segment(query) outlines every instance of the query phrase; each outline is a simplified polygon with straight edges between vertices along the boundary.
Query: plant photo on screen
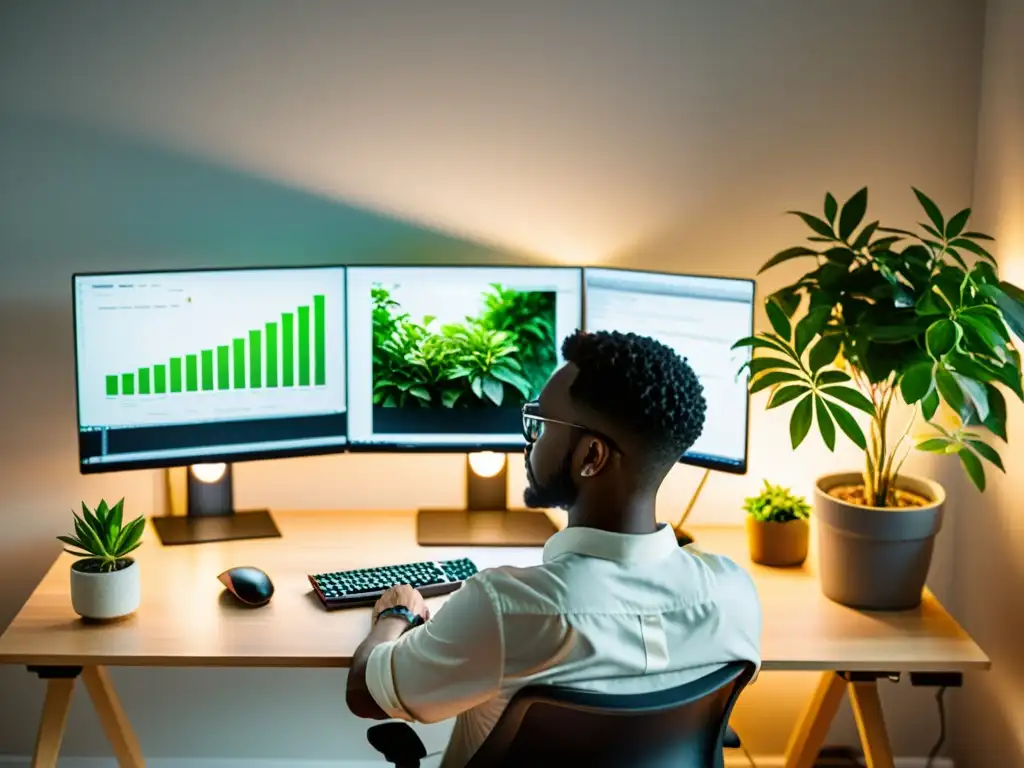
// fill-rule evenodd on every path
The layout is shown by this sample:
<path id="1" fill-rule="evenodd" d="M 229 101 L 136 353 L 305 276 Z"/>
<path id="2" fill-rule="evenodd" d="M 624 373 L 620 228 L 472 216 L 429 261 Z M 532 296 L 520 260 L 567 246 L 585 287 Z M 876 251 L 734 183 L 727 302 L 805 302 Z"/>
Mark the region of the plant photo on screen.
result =
<path id="1" fill-rule="evenodd" d="M 536 397 L 556 365 L 555 316 L 555 291 L 521 291 L 494 284 L 480 293 L 477 312 L 465 315 L 460 322 L 440 323 L 435 315 L 417 317 L 406 311 L 400 299 L 401 286 L 386 287 L 377 282 L 371 289 L 373 348 L 373 402 L 376 407 L 408 409 L 516 408 Z"/>

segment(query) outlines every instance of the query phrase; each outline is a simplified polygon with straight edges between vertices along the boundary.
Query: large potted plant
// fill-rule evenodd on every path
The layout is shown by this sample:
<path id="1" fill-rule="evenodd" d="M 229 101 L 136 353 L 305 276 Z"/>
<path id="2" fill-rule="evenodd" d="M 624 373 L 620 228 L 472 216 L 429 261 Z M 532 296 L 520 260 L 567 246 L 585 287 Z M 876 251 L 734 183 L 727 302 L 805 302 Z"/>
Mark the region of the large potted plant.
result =
<path id="1" fill-rule="evenodd" d="M 823 593 L 837 602 L 864 609 L 906 609 L 918 606 L 930 564 L 934 538 L 941 526 L 946 492 L 934 481 L 900 473 L 910 448 L 957 456 L 972 483 L 983 492 L 986 482 L 984 462 L 1003 470 L 999 453 L 990 445 L 991 435 L 1006 441 L 1006 390 L 1023 400 L 1021 362 L 1014 340 L 1024 338 L 1024 291 L 998 277 L 995 260 L 982 244 L 992 237 L 966 229 L 971 209 L 964 209 L 947 219 L 929 196 L 913 189 L 927 219 L 917 232 L 864 222 L 869 195 L 865 187 L 840 206 L 833 195 L 826 193 L 822 217 L 791 210 L 812 230 L 806 244 L 788 248 L 773 256 L 758 273 L 794 259 L 809 260 L 813 266 L 795 282 L 769 294 L 765 304 L 771 330 L 736 342 L 757 351 L 748 362 L 751 393 L 770 390 L 767 408 L 790 407 L 789 440 L 795 450 L 815 425 L 827 448 L 833 450 L 840 432 L 864 451 L 865 469 L 825 475 L 816 481 L 814 510 L 819 532 L 819 572 Z M 931 434 L 920 440 L 911 439 L 916 419 L 928 423 Z M 953 424 L 942 425 L 939 408 L 956 416 Z"/>
<path id="2" fill-rule="evenodd" d="M 141 516 L 123 526 L 124 498 L 112 506 L 102 499 L 93 511 L 83 502 L 81 516 L 73 512 L 75 536 L 63 535 L 56 537 L 66 545 L 65 550 L 78 558 L 70 567 L 70 590 L 73 609 L 83 618 L 93 620 L 107 620 L 120 618 L 131 614 L 138 608 L 141 596 L 139 566 L 129 554 L 140 546 L 145 523 Z"/>

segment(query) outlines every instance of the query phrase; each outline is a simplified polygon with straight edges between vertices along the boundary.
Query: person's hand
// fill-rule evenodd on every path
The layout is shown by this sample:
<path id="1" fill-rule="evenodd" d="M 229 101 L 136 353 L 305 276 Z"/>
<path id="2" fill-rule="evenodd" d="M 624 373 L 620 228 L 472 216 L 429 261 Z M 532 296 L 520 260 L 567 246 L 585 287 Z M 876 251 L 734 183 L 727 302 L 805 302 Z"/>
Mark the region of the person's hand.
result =
<path id="1" fill-rule="evenodd" d="M 424 623 L 429 619 L 429 609 L 422 594 L 417 590 L 408 585 L 398 585 L 390 588 L 382 594 L 375 605 L 373 611 L 373 621 L 375 625 L 380 612 L 390 607 L 403 606 L 409 609 L 413 614 L 421 617 Z"/>

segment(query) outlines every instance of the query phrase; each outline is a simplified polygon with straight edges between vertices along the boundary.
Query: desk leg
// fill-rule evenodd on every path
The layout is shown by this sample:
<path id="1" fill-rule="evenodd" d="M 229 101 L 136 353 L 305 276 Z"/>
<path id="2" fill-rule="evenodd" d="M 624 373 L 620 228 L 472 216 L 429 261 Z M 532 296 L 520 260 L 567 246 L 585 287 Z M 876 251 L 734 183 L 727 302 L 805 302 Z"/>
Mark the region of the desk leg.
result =
<path id="1" fill-rule="evenodd" d="M 850 700 L 865 756 L 867 768 L 894 768 L 894 761 L 882 710 L 876 681 L 849 682 Z"/>
<path id="2" fill-rule="evenodd" d="M 120 703 L 105 667 L 99 666 L 85 666 L 82 675 L 95 709 L 106 734 L 112 746 L 120 768 L 144 768 L 145 762 L 138 742 Z"/>
<path id="3" fill-rule="evenodd" d="M 31 764 L 32 768 L 56 768 L 59 753 L 76 681 L 74 677 L 48 678 L 46 694 L 33 757 Z"/>
<path id="4" fill-rule="evenodd" d="M 837 712 L 845 691 L 846 683 L 840 675 L 834 672 L 824 672 L 821 676 L 817 688 L 787 746 L 784 768 L 812 768 L 824 743 L 830 726 Z"/>

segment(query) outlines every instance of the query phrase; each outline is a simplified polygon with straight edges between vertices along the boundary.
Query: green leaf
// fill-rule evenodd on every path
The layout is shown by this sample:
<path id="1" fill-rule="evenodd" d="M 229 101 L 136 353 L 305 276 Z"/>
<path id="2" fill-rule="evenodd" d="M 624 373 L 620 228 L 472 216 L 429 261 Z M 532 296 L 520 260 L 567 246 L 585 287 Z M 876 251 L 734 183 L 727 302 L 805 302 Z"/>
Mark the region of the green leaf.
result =
<path id="1" fill-rule="evenodd" d="M 120 557 L 128 550 L 134 548 L 139 542 L 144 531 L 145 523 L 145 518 L 140 516 L 123 528 L 116 543 L 116 547 L 110 554 Z"/>
<path id="2" fill-rule="evenodd" d="M 808 386 L 804 385 L 791 385 L 779 388 L 771 398 L 765 410 L 774 409 L 791 401 L 810 391 Z"/>
<path id="3" fill-rule="evenodd" d="M 916 445 L 916 449 L 928 452 L 942 454 L 947 453 L 951 443 L 947 438 L 941 437 L 937 437 L 924 440 Z"/>
<path id="4" fill-rule="evenodd" d="M 822 370 L 815 376 L 815 383 L 819 386 L 842 383 L 850 381 L 851 379 L 850 375 L 840 370 Z"/>
<path id="5" fill-rule="evenodd" d="M 834 224 L 838 209 L 836 198 L 828 191 L 825 196 L 824 209 L 825 217 L 829 224 Z"/>
<path id="6" fill-rule="evenodd" d="M 82 503 L 82 517 L 86 525 L 94 531 L 98 531 L 102 530 L 101 524 L 96 514 L 92 512 L 84 501 Z"/>
<path id="7" fill-rule="evenodd" d="M 969 449 L 965 447 L 960 450 L 958 454 L 962 465 L 970 478 L 979 491 L 984 491 L 986 486 L 985 473 L 980 461 L 976 455 Z"/>
<path id="8" fill-rule="evenodd" d="M 843 241 L 847 241 L 862 221 L 866 210 L 868 199 L 868 189 L 864 187 L 852 195 L 843 206 L 839 218 L 838 235 Z"/>
<path id="9" fill-rule="evenodd" d="M 834 419 L 846 436 L 862 450 L 866 450 L 866 439 L 862 429 L 852 415 L 844 408 L 840 405 L 827 400 L 822 399 Z"/>
<path id="10" fill-rule="evenodd" d="M 926 421 L 931 421 L 937 410 L 940 400 L 939 394 L 937 389 L 931 389 L 927 395 L 921 401 L 922 415 Z"/>
<path id="11" fill-rule="evenodd" d="M 797 323 L 794 340 L 794 347 L 797 354 L 802 356 L 811 340 L 821 332 L 828 320 L 832 311 L 830 307 L 819 307 L 809 312 Z"/>
<path id="12" fill-rule="evenodd" d="M 830 386 L 821 388 L 821 392 L 874 416 L 875 412 L 874 406 L 868 398 L 859 391 L 851 387 L 839 386 Z"/>
<path id="13" fill-rule="evenodd" d="M 425 402 L 430 402 L 431 396 L 428 390 L 423 387 L 415 386 L 408 389 L 409 394 Z"/>
<path id="14" fill-rule="evenodd" d="M 121 530 L 123 519 L 123 510 L 125 499 L 122 497 L 111 509 L 110 520 L 110 524 L 113 529 L 119 532 Z"/>
<path id="15" fill-rule="evenodd" d="M 980 440 L 968 439 L 965 442 L 969 445 L 980 455 L 1005 473 L 1005 468 L 999 454 L 991 447 Z"/>
<path id="16" fill-rule="evenodd" d="M 967 338 L 978 348 L 974 351 L 989 355 L 996 349 L 1003 346 L 1005 340 L 992 324 L 984 318 L 963 312 L 958 316 L 958 321 L 961 325 Z"/>
<path id="17" fill-rule="evenodd" d="M 964 406 L 964 395 L 952 374 L 944 366 L 937 366 L 935 370 L 935 380 L 937 388 L 943 399 L 956 413 L 961 413 Z"/>
<path id="18" fill-rule="evenodd" d="M 835 446 L 836 434 L 835 424 L 826 406 L 823 398 L 814 396 L 815 411 L 820 433 L 827 447 L 830 451 L 834 451 Z"/>
<path id="19" fill-rule="evenodd" d="M 791 352 L 785 344 L 766 334 L 756 336 L 746 337 L 736 342 L 732 345 L 732 349 L 744 347 L 750 347 L 754 349 L 769 349 L 780 352 L 791 357 Z"/>
<path id="20" fill-rule="evenodd" d="M 501 366 L 497 366 L 491 369 L 491 376 L 512 386 L 522 394 L 524 398 L 530 398 L 532 387 L 529 381 L 517 373 Z"/>
<path id="21" fill-rule="evenodd" d="M 790 339 L 792 332 L 790 321 L 783 308 L 776 300 L 769 298 L 766 302 L 766 311 L 770 322 L 776 334 L 783 339 L 788 341 Z"/>
<path id="22" fill-rule="evenodd" d="M 791 361 L 782 358 L 765 356 L 753 359 L 749 363 L 749 369 L 752 375 L 755 375 L 770 370 L 780 369 L 789 370 L 799 370 L 799 366 Z"/>
<path id="23" fill-rule="evenodd" d="M 835 234 L 829 224 L 819 218 L 803 212 L 797 211 L 788 211 L 787 213 L 798 216 L 803 220 L 805 224 L 819 235 L 831 241 L 835 239 Z"/>
<path id="24" fill-rule="evenodd" d="M 792 448 L 795 450 L 803 441 L 806 437 L 808 433 L 813 420 L 813 414 L 812 397 L 808 396 L 800 400 L 793 411 L 790 422 L 790 431 Z"/>
<path id="25" fill-rule="evenodd" d="M 477 376 L 472 379 L 471 384 L 471 389 L 473 393 L 477 398 L 482 399 L 484 398 L 483 389 L 483 383 L 481 377 Z"/>
<path id="26" fill-rule="evenodd" d="M 106 526 L 109 515 L 110 509 L 105 500 L 101 499 L 96 510 L 96 516 L 102 527 Z"/>
<path id="27" fill-rule="evenodd" d="M 818 255 L 818 252 L 806 247 L 799 246 L 786 249 L 776 254 L 763 265 L 758 272 L 759 275 L 772 267 L 789 260 L 801 257 Z"/>
<path id="28" fill-rule="evenodd" d="M 993 237 L 983 233 L 970 231 L 971 232 L 965 232 L 961 234 L 961 237 L 966 238 L 987 240 L 990 241 L 994 241 Z"/>
<path id="29" fill-rule="evenodd" d="M 984 383 L 956 373 L 952 373 L 953 377 L 966 397 L 972 405 L 977 414 L 979 420 L 983 422 L 989 417 L 989 409 L 987 393 Z"/>
<path id="30" fill-rule="evenodd" d="M 926 396 L 932 387 L 933 375 L 933 364 L 926 362 L 921 362 L 908 367 L 900 378 L 900 389 L 905 402 L 912 405 Z"/>
<path id="31" fill-rule="evenodd" d="M 775 385 L 787 382 L 800 381 L 800 376 L 786 371 L 770 371 L 758 377 L 751 385 L 749 390 L 751 395 Z"/>
<path id="32" fill-rule="evenodd" d="M 1006 428 L 1007 412 L 1005 399 L 1001 391 L 995 386 L 991 384 L 986 384 L 989 409 L 988 417 L 982 424 L 993 433 L 1005 441 L 1007 440 L 1007 432 Z"/>
<path id="33" fill-rule="evenodd" d="M 452 408 L 458 400 L 462 393 L 458 390 L 452 389 L 442 391 L 442 404 L 447 408 Z"/>
<path id="34" fill-rule="evenodd" d="M 965 208 L 953 216 L 946 225 L 944 231 L 944 236 L 947 241 L 952 240 L 958 236 L 964 228 L 970 216 L 971 212 L 971 208 Z"/>
<path id="35" fill-rule="evenodd" d="M 501 406 L 504 394 L 504 387 L 500 381 L 490 376 L 484 378 L 483 389 L 485 396 L 493 402 L 495 406 Z"/>
<path id="36" fill-rule="evenodd" d="M 931 323 L 926 333 L 926 344 L 929 354 L 938 361 L 952 349 L 957 340 L 957 329 L 954 323 L 944 318 Z"/>
<path id="37" fill-rule="evenodd" d="M 960 248 L 967 250 L 995 264 L 997 262 L 994 256 L 981 246 L 970 240 L 959 238 L 950 243 L 950 247 Z"/>
<path id="38" fill-rule="evenodd" d="M 82 550 L 89 550 L 79 539 L 74 537 L 61 535 L 56 537 L 59 541 Z"/>
<path id="39" fill-rule="evenodd" d="M 875 221 L 868 224 L 861 230 L 851 247 L 856 251 L 859 251 L 867 246 L 879 225 L 879 221 Z"/>
<path id="40" fill-rule="evenodd" d="M 928 217 L 934 225 L 938 232 L 943 232 L 945 228 L 941 213 L 937 205 L 928 197 L 917 188 L 913 188 L 914 193 Z"/>
<path id="41" fill-rule="evenodd" d="M 808 358 L 808 363 L 812 372 L 816 373 L 822 368 L 833 363 L 838 355 L 842 344 L 841 337 L 837 335 L 827 335 L 820 338 L 811 348 Z"/>

